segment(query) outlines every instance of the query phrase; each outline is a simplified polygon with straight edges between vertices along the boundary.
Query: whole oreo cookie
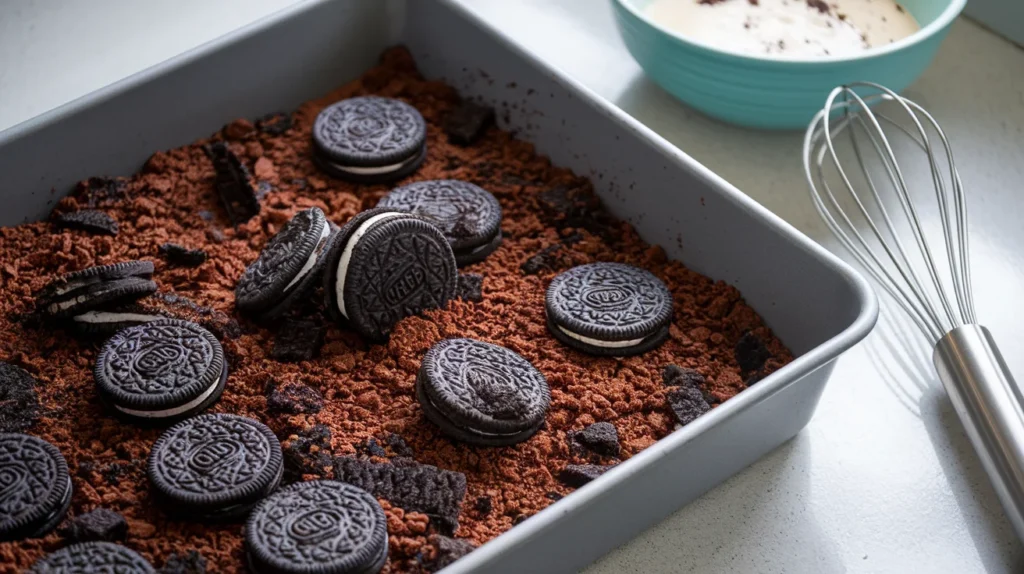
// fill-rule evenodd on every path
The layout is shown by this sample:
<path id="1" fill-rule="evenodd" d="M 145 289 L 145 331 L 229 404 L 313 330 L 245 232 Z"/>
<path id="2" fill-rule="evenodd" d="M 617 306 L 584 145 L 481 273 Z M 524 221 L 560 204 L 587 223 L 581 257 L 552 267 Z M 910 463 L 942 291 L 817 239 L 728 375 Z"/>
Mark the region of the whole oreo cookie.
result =
<path id="1" fill-rule="evenodd" d="M 120 330 L 104 344 L 97 358 L 94 374 L 102 398 L 124 417 L 139 421 L 145 420 L 167 422 L 187 417 L 204 410 L 219 398 L 227 377 L 227 366 L 221 345 L 209 331 L 193 323 L 172 319 L 163 319 Z"/>
<path id="2" fill-rule="evenodd" d="M 0 540 L 18 540 L 23 538 L 43 536 L 55 527 L 64 517 L 71 503 L 72 485 L 66 461 L 56 447 L 37 437 L 14 433 L 0 433 Z"/>
<path id="3" fill-rule="evenodd" d="M 620 263 L 593 263 L 572 268 L 555 277 L 546 293 L 547 326 L 556 339 L 573 348 L 593 355 L 622 356 L 643 353 L 660 346 L 667 338 L 672 315 L 672 296 L 663 282 L 646 270 Z"/>
<path id="4" fill-rule="evenodd" d="M 265 246 L 256 261 L 247 267 L 236 288 L 236 305 L 240 311 L 260 316 L 265 319 L 273 319 L 285 311 L 296 300 L 307 292 L 319 276 L 322 265 L 322 255 L 329 241 L 332 229 L 323 212 L 316 206 L 295 215 Z"/>
<path id="5" fill-rule="evenodd" d="M 333 176 L 360 183 L 381 183 L 400 179 L 414 172 L 423 162 L 426 156 L 426 124 L 422 116 L 414 107 L 399 100 L 374 96 L 367 96 L 342 100 L 324 109 L 317 117 L 312 130 L 314 158 L 319 166 Z"/>
<path id="6" fill-rule="evenodd" d="M 154 270 L 153 263 L 148 261 L 130 261 L 94 267 L 64 275 L 50 282 L 35 295 L 36 307 L 42 314 L 54 318 L 63 318 L 72 317 L 107 304 L 134 300 L 156 292 L 157 286 L 150 278 Z"/>
<path id="7" fill-rule="evenodd" d="M 469 265 L 483 260 L 499 246 L 502 240 L 500 228 L 502 211 L 497 199 L 489 192 L 471 183 L 458 180 L 433 180 L 412 183 L 395 189 L 382 198 L 377 207 L 416 214 L 439 228 L 449 240 L 459 266 Z"/>
<path id="8" fill-rule="evenodd" d="M 155 570 L 147 560 L 134 551 L 124 546 L 108 542 L 97 541 L 76 544 L 68 546 L 45 556 L 35 563 L 29 571 L 32 574 L 91 574 L 100 573 L 123 574 L 155 574 Z"/>
<path id="9" fill-rule="evenodd" d="M 374 497 L 360 488 L 339 481 L 319 480 L 293 484 L 264 499 L 251 513 L 245 529 L 245 544 L 251 569 L 257 574 L 276 573 L 339 574 L 375 574 L 383 568 L 387 558 L 388 540 L 386 519 L 382 508 Z"/>
<path id="10" fill-rule="evenodd" d="M 324 275 L 324 287 L 327 307 L 335 319 L 347 322 L 367 340 L 378 342 L 387 340 L 393 326 L 401 319 L 431 308 L 443 308 L 455 294 L 457 279 L 457 265 L 448 241 L 436 227 L 415 216 L 376 207 L 358 214 L 341 229 L 326 258 L 327 264 Z"/>
<path id="11" fill-rule="evenodd" d="M 231 518 L 243 515 L 256 503 L 277 488 L 283 473 L 282 453 L 279 441 L 267 426 L 255 420 L 230 414 L 205 414 L 185 420 L 168 429 L 154 444 L 149 457 L 147 471 L 149 479 L 158 497 L 173 514 L 204 518 Z"/>
<path id="12" fill-rule="evenodd" d="M 464 442 L 485 446 L 503 446 L 525 441 L 543 425 L 550 402 L 550 391 L 544 376 L 528 361 L 516 353 L 503 347 L 471 339 L 444 339 L 431 347 L 423 358 L 416 382 L 417 396 L 426 416 L 448 435 Z"/>

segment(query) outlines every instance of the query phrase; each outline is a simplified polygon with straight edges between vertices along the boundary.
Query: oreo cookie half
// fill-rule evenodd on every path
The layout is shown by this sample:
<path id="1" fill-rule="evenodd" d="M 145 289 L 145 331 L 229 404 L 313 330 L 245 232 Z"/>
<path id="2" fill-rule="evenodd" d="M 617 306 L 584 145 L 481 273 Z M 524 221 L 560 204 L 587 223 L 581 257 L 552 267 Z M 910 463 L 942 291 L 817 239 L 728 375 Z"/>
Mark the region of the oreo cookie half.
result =
<path id="1" fill-rule="evenodd" d="M 426 156 L 426 124 L 422 116 L 414 107 L 399 100 L 374 96 L 344 99 L 324 109 L 317 117 L 312 130 L 314 159 L 323 170 L 336 177 L 359 183 L 381 183 L 398 180 L 414 172 L 423 162 Z"/>
<path id="2" fill-rule="evenodd" d="M 332 229 L 323 212 L 316 206 L 295 215 L 266 245 L 255 262 L 247 267 L 236 288 L 236 305 L 240 311 L 270 319 L 278 317 L 285 311 L 315 283 L 322 266 L 322 255 L 329 242 Z"/>
<path id="3" fill-rule="evenodd" d="M 673 309 L 672 295 L 662 281 L 646 270 L 624 264 L 601 262 L 574 267 L 555 277 L 546 293 L 546 311 L 549 330 L 557 340 L 579 351 L 600 356 L 622 356 L 644 353 L 661 345 L 668 337 Z"/>
<path id="4" fill-rule="evenodd" d="M 229 414 L 207 414 L 188 419 L 168 429 L 154 444 L 149 457 L 147 473 L 154 490 L 167 509 L 175 514 L 211 519 L 232 518 L 245 514 L 254 504 L 277 488 L 283 473 L 282 451 L 278 439 L 266 425 L 252 419 Z"/>
<path id="5" fill-rule="evenodd" d="M 382 198 L 377 207 L 415 214 L 435 225 L 445 234 L 451 245 L 458 265 L 463 266 L 482 261 L 500 245 L 502 239 L 500 229 L 502 210 L 497 200 L 491 193 L 471 183 L 458 180 L 432 180 L 412 183 L 395 189 Z"/>
<path id="6" fill-rule="evenodd" d="M 257 574 L 282 573 L 335 574 L 376 574 L 382 569 L 387 559 L 388 539 L 384 512 L 377 500 L 365 490 L 338 481 L 318 480 L 296 483 L 263 500 L 251 513 L 245 529 L 245 544 L 251 569 Z"/>
<path id="7" fill-rule="evenodd" d="M 104 344 L 97 358 L 94 374 L 101 396 L 119 414 L 129 419 L 166 422 L 187 417 L 202 411 L 215 402 L 223 390 L 227 376 L 227 366 L 221 345 L 209 331 L 193 323 L 172 319 L 162 319 L 119 331 Z"/>
<path id="8" fill-rule="evenodd" d="M 448 241 L 436 227 L 415 216 L 376 207 L 358 214 L 341 229 L 326 259 L 324 286 L 327 308 L 336 320 L 349 322 L 355 330 L 368 340 L 376 342 L 386 341 L 394 325 L 402 318 L 416 314 L 426 309 L 443 308 L 455 295 L 457 279 L 457 265 Z"/>
<path id="9" fill-rule="evenodd" d="M 108 542 L 97 541 L 70 545 L 45 556 L 35 563 L 29 571 L 32 574 L 81 574 L 104 573 L 131 574 L 155 574 L 155 570 L 147 560 L 134 551 L 124 546 Z"/>
<path id="10" fill-rule="evenodd" d="M 150 279 L 154 271 L 154 263 L 147 261 L 130 261 L 101 266 L 93 267 L 61 276 L 48 284 L 35 295 L 37 308 L 41 313 L 54 318 L 70 317 L 112 302 L 129 301 L 143 297 L 156 291 L 157 287 Z"/>
<path id="11" fill-rule="evenodd" d="M 521 442 L 529 438 L 543 425 L 550 402 L 550 391 L 544 376 L 525 358 L 507 348 L 471 339 L 444 339 L 431 347 L 424 356 L 416 381 L 417 396 L 426 416 L 446 434 L 460 441 L 485 446 L 504 446 Z"/>
<path id="12" fill-rule="evenodd" d="M 14 433 L 0 433 L 0 540 L 8 541 L 45 535 L 63 519 L 71 503 L 72 485 L 65 459 L 53 445 L 37 437 Z"/>

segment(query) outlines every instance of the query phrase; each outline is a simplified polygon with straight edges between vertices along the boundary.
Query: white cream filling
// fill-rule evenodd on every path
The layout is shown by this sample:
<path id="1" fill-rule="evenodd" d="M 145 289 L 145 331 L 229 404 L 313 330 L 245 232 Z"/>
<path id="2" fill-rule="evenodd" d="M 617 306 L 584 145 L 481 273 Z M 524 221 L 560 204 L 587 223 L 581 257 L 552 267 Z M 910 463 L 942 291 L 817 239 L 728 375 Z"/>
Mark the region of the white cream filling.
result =
<path id="1" fill-rule="evenodd" d="M 347 166 L 339 164 L 335 162 L 330 162 L 331 166 L 343 172 L 355 175 L 375 175 L 389 173 L 397 171 L 417 160 L 420 155 L 419 151 L 410 158 L 398 163 L 381 166 L 368 167 L 360 166 Z"/>
<path id="2" fill-rule="evenodd" d="M 211 395 L 217 389 L 223 374 L 213 382 L 214 383 L 197 398 L 187 403 L 180 406 L 168 409 L 156 411 L 144 410 L 136 410 L 114 405 L 116 409 L 127 414 L 143 418 L 163 418 L 175 416 L 183 413 L 199 405 Z"/>
<path id="3" fill-rule="evenodd" d="M 80 295 L 64 302 L 53 303 L 48 307 L 48 311 L 53 314 L 64 310 L 81 303 L 106 292 L 106 290 L 92 293 Z"/>
<path id="4" fill-rule="evenodd" d="M 73 321 L 85 323 L 96 324 L 126 322 L 148 322 L 166 318 L 162 316 L 131 313 L 126 313 L 95 311 L 90 311 L 74 317 Z"/>
<path id="5" fill-rule="evenodd" d="M 386 212 L 371 217 L 361 224 L 355 231 L 349 239 L 342 254 L 335 274 L 337 307 L 342 316 L 348 319 L 344 298 L 344 290 L 348 268 L 354 248 L 363 235 L 376 223 L 385 219 L 401 216 L 406 214 L 394 212 Z"/>
<path id="6" fill-rule="evenodd" d="M 322 252 L 323 247 L 330 234 L 330 224 L 325 221 L 323 230 L 316 246 L 299 272 L 286 286 L 284 290 L 286 292 L 299 282 L 302 278 L 308 274 L 315 264 Z"/>
<path id="7" fill-rule="evenodd" d="M 558 324 L 558 328 L 566 335 L 574 339 L 592 346 L 606 348 L 621 348 L 633 346 L 642 342 L 645 338 L 640 338 L 631 340 L 617 341 L 602 341 L 597 339 L 586 337 L 570 331 Z"/>
<path id="8" fill-rule="evenodd" d="M 54 288 L 54 296 L 57 296 L 65 294 L 79 288 L 100 282 L 92 279 L 83 279 L 75 281 L 71 281 L 60 287 Z"/>

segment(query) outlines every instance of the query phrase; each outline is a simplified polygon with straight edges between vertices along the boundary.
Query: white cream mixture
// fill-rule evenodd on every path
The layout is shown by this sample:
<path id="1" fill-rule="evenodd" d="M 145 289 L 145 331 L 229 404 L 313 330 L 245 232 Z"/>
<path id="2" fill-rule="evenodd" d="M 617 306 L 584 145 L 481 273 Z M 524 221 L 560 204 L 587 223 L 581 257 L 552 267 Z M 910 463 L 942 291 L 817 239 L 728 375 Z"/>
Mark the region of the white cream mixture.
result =
<path id="1" fill-rule="evenodd" d="M 654 0 L 645 10 L 647 16 L 653 21 L 688 38 L 723 49 L 759 55 L 769 55 L 781 58 L 805 58 L 854 55 L 870 48 L 885 45 L 911 35 L 920 28 L 914 17 L 894 0 Z"/>

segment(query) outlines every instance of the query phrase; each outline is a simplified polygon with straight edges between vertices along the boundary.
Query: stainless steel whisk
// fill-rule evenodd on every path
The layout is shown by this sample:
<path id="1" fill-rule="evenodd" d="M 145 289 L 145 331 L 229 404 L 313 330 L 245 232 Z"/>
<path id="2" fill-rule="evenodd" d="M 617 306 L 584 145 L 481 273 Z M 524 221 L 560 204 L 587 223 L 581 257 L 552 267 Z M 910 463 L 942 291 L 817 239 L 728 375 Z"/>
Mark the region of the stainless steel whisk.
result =
<path id="1" fill-rule="evenodd" d="M 971 286 L 966 199 L 950 144 L 936 120 L 921 106 L 878 84 L 862 82 L 835 88 L 806 131 L 802 160 L 816 209 L 840 242 L 896 302 L 904 309 L 935 346 L 933 364 L 1019 538 L 1024 541 L 1024 396 L 1012 377 L 989 331 L 977 323 Z M 918 205 L 912 195 L 901 163 L 911 158 L 898 159 L 889 136 L 908 137 L 930 170 L 943 241 L 937 250 L 929 241 Z M 848 142 L 853 160 L 841 160 L 837 147 L 841 137 Z M 829 186 L 829 178 L 842 184 Z M 901 240 L 909 233 L 912 243 Z"/>

